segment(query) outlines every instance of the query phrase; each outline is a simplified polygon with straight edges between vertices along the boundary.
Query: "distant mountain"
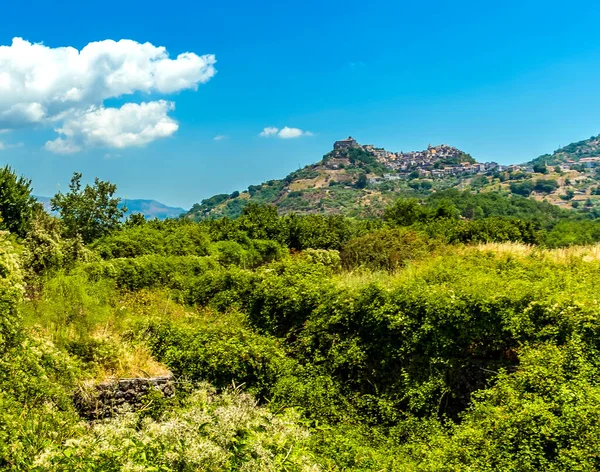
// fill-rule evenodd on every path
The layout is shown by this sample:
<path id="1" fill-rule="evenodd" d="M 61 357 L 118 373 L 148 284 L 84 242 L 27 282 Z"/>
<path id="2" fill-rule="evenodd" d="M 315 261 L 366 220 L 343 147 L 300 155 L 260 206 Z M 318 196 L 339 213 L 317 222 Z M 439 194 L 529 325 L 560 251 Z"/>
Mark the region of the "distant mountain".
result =
<path id="1" fill-rule="evenodd" d="M 156 219 L 163 220 L 167 218 L 176 218 L 187 212 L 185 209 L 177 207 L 171 207 L 155 200 L 137 199 L 124 199 L 121 203 L 121 207 L 126 206 L 128 210 L 127 215 L 134 213 L 139 213 L 144 215 L 148 219 Z M 51 212 L 50 202 L 50 198 L 41 196 L 36 196 L 35 198 L 42 203 L 47 211 Z"/>
<path id="2" fill-rule="evenodd" d="M 128 199 L 121 202 L 127 207 L 128 211 L 126 215 L 134 213 L 141 213 L 148 219 L 153 219 L 155 218 L 161 220 L 168 218 L 176 218 L 186 213 L 185 209 L 178 207 L 171 207 L 155 200 L 135 199 Z"/>

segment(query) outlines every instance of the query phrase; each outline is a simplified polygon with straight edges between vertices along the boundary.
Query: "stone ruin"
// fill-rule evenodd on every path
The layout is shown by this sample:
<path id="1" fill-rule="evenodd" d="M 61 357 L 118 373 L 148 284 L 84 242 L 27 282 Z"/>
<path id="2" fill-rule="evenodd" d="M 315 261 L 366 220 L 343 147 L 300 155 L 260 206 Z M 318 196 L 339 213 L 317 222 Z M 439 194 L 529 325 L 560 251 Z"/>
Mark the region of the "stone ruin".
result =
<path id="1" fill-rule="evenodd" d="M 90 388 L 83 388 L 74 395 L 74 403 L 81 416 L 89 420 L 94 420 L 111 417 L 125 410 L 133 411 L 141 409 L 147 401 L 147 396 L 154 391 L 165 397 L 172 397 L 175 392 L 173 375 L 160 377 L 119 379 L 103 382 Z"/>

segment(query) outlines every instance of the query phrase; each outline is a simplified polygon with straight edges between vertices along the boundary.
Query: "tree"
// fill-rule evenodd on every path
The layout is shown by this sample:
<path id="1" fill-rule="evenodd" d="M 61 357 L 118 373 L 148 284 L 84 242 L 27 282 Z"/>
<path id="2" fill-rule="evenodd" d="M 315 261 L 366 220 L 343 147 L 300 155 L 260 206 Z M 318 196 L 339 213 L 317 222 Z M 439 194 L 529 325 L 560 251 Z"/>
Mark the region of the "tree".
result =
<path id="1" fill-rule="evenodd" d="M 535 183 L 533 189 L 537 192 L 549 194 L 556 190 L 559 186 L 556 180 L 550 179 L 538 179 Z"/>
<path id="2" fill-rule="evenodd" d="M 543 161 L 533 165 L 533 170 L 536 174 L 537 173 L 547 174 L 548 172 L 546 165 L 547 164 Z"/>
<path id="3" fill-rule="evenodd" d="M 119 208 L 120 198 L 113 197 L 117 188 L 115 184 L 95 178 L 93 186 L 87 185 L 82 189 L 81 181 L 82 173 L 74 172 L 69 187 L 69 192 L 65 194 L 58 192 L 51 200 L 52 209 L 59 212 L 63 223 L 65 237 L 75 237 L 79 235 L 84 243 L 88 243 L 111 232 L 120 227 L 122 219 L 127 210 L 126 208 Z"/>
<path id="4" fill-rule="evenodd" d="M 528 197 L 531 193 L 533 191 L 534 185 L 531 181 L 527 181 L 520 184 L 515 182 L 510 184 L 510 189 L 512 193 L 523 196 Z"/>
<path id="5" fill-rule="evenodd" d="M 31 194 L 31 181 L 22 177 L 18 177 L 14 171 L 8 166 L 0 169 L 0 228 L 14 233 L 24 238 L 31 227 L 35 207 L 40 205 Z"/>
<path id="6" fill-rule="evenodd" d="M 366 187 L 368 181 L 365 173 L 361 173 L 358 178 L 355 184 L 355 187 L 359 189 L 362 189 Z"/>
<path id="7" fill-rule="evenodd" d="M 426 220 L 428 216 L 428 212 L 426 208 L 421 205 L 417 199 L 399 199 L 391 206 L 387 208 L 384 213 L 384 219 L 387 221 L 399 226 L 409 226 L 417 222 Z"/>

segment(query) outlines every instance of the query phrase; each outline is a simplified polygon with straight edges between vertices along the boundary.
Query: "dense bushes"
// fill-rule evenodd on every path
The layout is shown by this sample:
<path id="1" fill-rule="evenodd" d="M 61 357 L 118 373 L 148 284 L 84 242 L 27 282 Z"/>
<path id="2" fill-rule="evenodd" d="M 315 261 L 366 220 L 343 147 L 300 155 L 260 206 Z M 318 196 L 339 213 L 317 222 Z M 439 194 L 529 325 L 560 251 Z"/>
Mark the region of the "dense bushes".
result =
<path id="1" fill-rule="evenodd" d="M 210 238 L 205 229 L 197 224 L 170 222 L 161 223 L 157 222 L 151 222 L 138 226 L 131 227 L 104 237 L 94 242 L 91 246 L 103 259 L 136 257 L 153 254 L 164 256 L 171 256 L 191 255 L 202 256 L 207 255 Z"/>
<path id="2" fill-rule="evenodd" d="M 124 258 L 85 264 L 82 268 L 91 280 L 98 280 L 102 278 L 108 278 L 114 280 L 118 287 L 134 290 L 139 290 L 144 288 L 159 287 L 180 288 L 187 287 L 190 279 L 218 266 L 217 262 L 211 258 L 192 256 L 142 256 L 135 258 Z"/>
<path id="3" fill-rule="evenodd" d="M 384 270 L 393 271 L 406 265 L 409 261 L 424 258 L 433 252 L 441 244 L 435 240 L 429 238 L 424 234 L 404 229 L 393 229 L 377 231 L 349 241 L 344 247 L 340 255 L 342 263 L 345 268 L 365 267 L 374 270 Z"/>
<path id="4" fill-rule="evenodd" d="M 23 244 L 23 251 L 3 237 L 0 246 L 0 469 L 109 470 L 160 468 L 174 470 L 597 470 L 600 345 L 600 317 L 595 296 L 599 288 L 600 263 L 597 248 L 548 251 L 536 245 L 564 246 L 600 240 L 595 221 L 569 219 L 539 203 L 513 196 L 508 203 L 491 196 L 465 196 L 456 192 L 438 192 L 424 201 L 400 200 L 380 220 L 362 221 L 330 216 L 278 216 L 274 208 L 249 205 L 237 220 L 146 222 L 138 218 L 84 247 L 80 238 L 65 238 L 58 219 L 38 217 Z M 74 412 L 71 397 L 76 383 L 116 376 L 153 376 L 168 370 L 175 373 L 178 393 L 172 400 L 149 396 L 141 411 L 84 426 Z M 25 288 L 18 259 L 28 265 Z"/>
<path id="5" fill-rule="evenodd" d="M 462 220 L 440 219 L 424 224 L 415 226 L 432 237 L 439 238 L 450 244 L 459 243 L 466 244 L 492 242 L 521 242 L 529 244 L 536 244 L 540 241 L 540 237 L 533 224 L 529 221 L 499 217 L 490 217 L 479 220 Z"/>
<path id="6" fill-rule="evenodd" d="M 573 336 L 564 346 L 546 345 L 522 350 L 520 368 L 512 375 L 503 370 L 498 376 L 494 386 L 478 393 L 472 407 L 464 416 L 462 423 L 453 427 L 449 436 L 437 436 L 431 451 L 418 466 L 424 470 L 478 470 L 482 471 L 511 470 L 533 471 L 544 470 L 597 470 L 600 466 L 598 455 L 600 414 L 600 389 L 597 382 L 597 355 Z"/>
<path id="7" fill-rule="evenodd" d="M 143 335 L 155 355 L 171 369 L 174 374 L 194 381 L 207 381 L 221 389 L 229 386 L 243 383 L 246 389 L 259 397 L 267 397 L 278 376 L 285 361 L 285 355 L 274 340 L 259 335 L 250 329 L 239 318 L 229 314 L 226 320 L 211 321 L 208 317 L 201 326 L 183 326 L 170 323 L 151 323 L 143 328 Z"/>
<path id="8" fill-rule="evenodd" d="M 73 430 L 74 419 L 68 389 L 74 382 L 76 368 L 67 356 L 55 349 L 50 341 L 26 335 L 18 309 L 23 293 L 22 276 L 16 250 L 2 235 L 0 241 L 0 469 L 27 469 L 38 450 L 53 442 L 66 439 Z"/>
<path id="9" fill-rule="evenodd" d="M 22 275 L 17 253 L 14 247 L 7 239 L 4 235 L 0 235 L 0 357 L 8 351 L 14 348 L 19 344 L 21 331 L 20 318 L 17 312 L 17 304 L 23 294 Z"/>
<path id="10" fill-rule="evenodd" d="M 288 410 L 284 414 L 274 415 L 264 408 L 256 407 L 253 397 L 235 390 L 217 395 L 211 387 L 203 384 L 187 398 L 182 406 L 166 413 L 157 420 L 132 413 L 97 424 L 85 434 L 81 434 L 63 447 L 50 447 L 35 461 L 35 466 L 41 470 L 152 470 L 207 471 L 238 470 L 242 471 L 277 470 L 312 471 L 319 469 L 306 445 L 308 433 L 300 424 L 299 416 Z"/>

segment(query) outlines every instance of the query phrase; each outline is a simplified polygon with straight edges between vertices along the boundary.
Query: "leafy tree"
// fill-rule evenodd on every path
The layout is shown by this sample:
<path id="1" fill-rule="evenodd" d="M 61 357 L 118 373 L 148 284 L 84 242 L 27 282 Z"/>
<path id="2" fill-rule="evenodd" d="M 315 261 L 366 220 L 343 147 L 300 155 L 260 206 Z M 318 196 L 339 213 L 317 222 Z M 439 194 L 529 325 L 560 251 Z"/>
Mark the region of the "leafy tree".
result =
<path id="1" fill-rule="evenodd" d="M 533 189 L 537 192 L 546 193 L 550 193 L 557 189 L 559 185 L 555 180 L 551 179 L 540 179 L 536 181 Z"/>
<path id="2" fill-rule="evenodd" d="M 359 189 L 362 189 L 366 187 L 367 183 L 367 178 L 365 173 L 361 173 L 358 178 L 355 184 L 355 187 Z"/>
<path id="3" fill-rule="evenodd" d="M 82 173 L 74 172 L 69 187 L 69 192 L 65 194 L 58 192 L 51 200 L 52 209 L 59 212 L 63 223 L 65 236 L 70 237 L 80 236 L 85 244 L 112 232 L 121 226 L 121 221 L 128 208 L 119 208 L 120 198 L 113 197 L 117 188 L 115 184 L 96 178 L 93 186 L 87 185 L 83 189 L 81 182 Z"/>
<path id="4" fill-rule="evenodd" d="M 533 191 L 534 185 L 531 181 L 527 181 L 522 183 L 510 183 L 510 189 L 512 193 L 523 196 L 528 197 L 531 193 Z"/>
<path id="5" fill-rule="evenodd" d="M 127 227 L 132 227 L 141 226 L 145 225 L 147 221 L 146 220 L 145 216 L 141 213 L 132 213 L 127 219 L 125 223 L 126 228 Z"/>
<path id="6" fill-rule="evenodd" d="M 262 205 L 252 202 L 243 209 L 243 214 L 238 220 L 238 227 L 247 233 L 250 238 L 255 239 L 266 239 L 279 240 L 282 228 L 281 227 L 276 207 L 272 205 Z"/>
<path id="7" fill-rule="evenodd" d="M 545 162 L 538 162 L 540 163 L 535 163 L 533 166 L 533 170 L 536 174 L 537 173 L 547 174 L 548 172 Z"/>
<path id="8" fill-rule="evenodd" d="M 31 194 L 31 181 L 22 177 L 18 177 L 14 171 L 8 166 L 0 169 L 0 228 L 13 232 L 21 237 L 25 237 L 31 227 L 34 210 L 35 207 L 39 205 Z"/>
<path id="9" fill-rule="evenodd" d="M 428 215 L 427 209 L 419 203 L 419 201 L 415 199 L 399 199 L 395 204 L 387 208 L 384 213 L 384 219 L 399 226 L 409 226 L 417 222 L 426 220 Z"/>

